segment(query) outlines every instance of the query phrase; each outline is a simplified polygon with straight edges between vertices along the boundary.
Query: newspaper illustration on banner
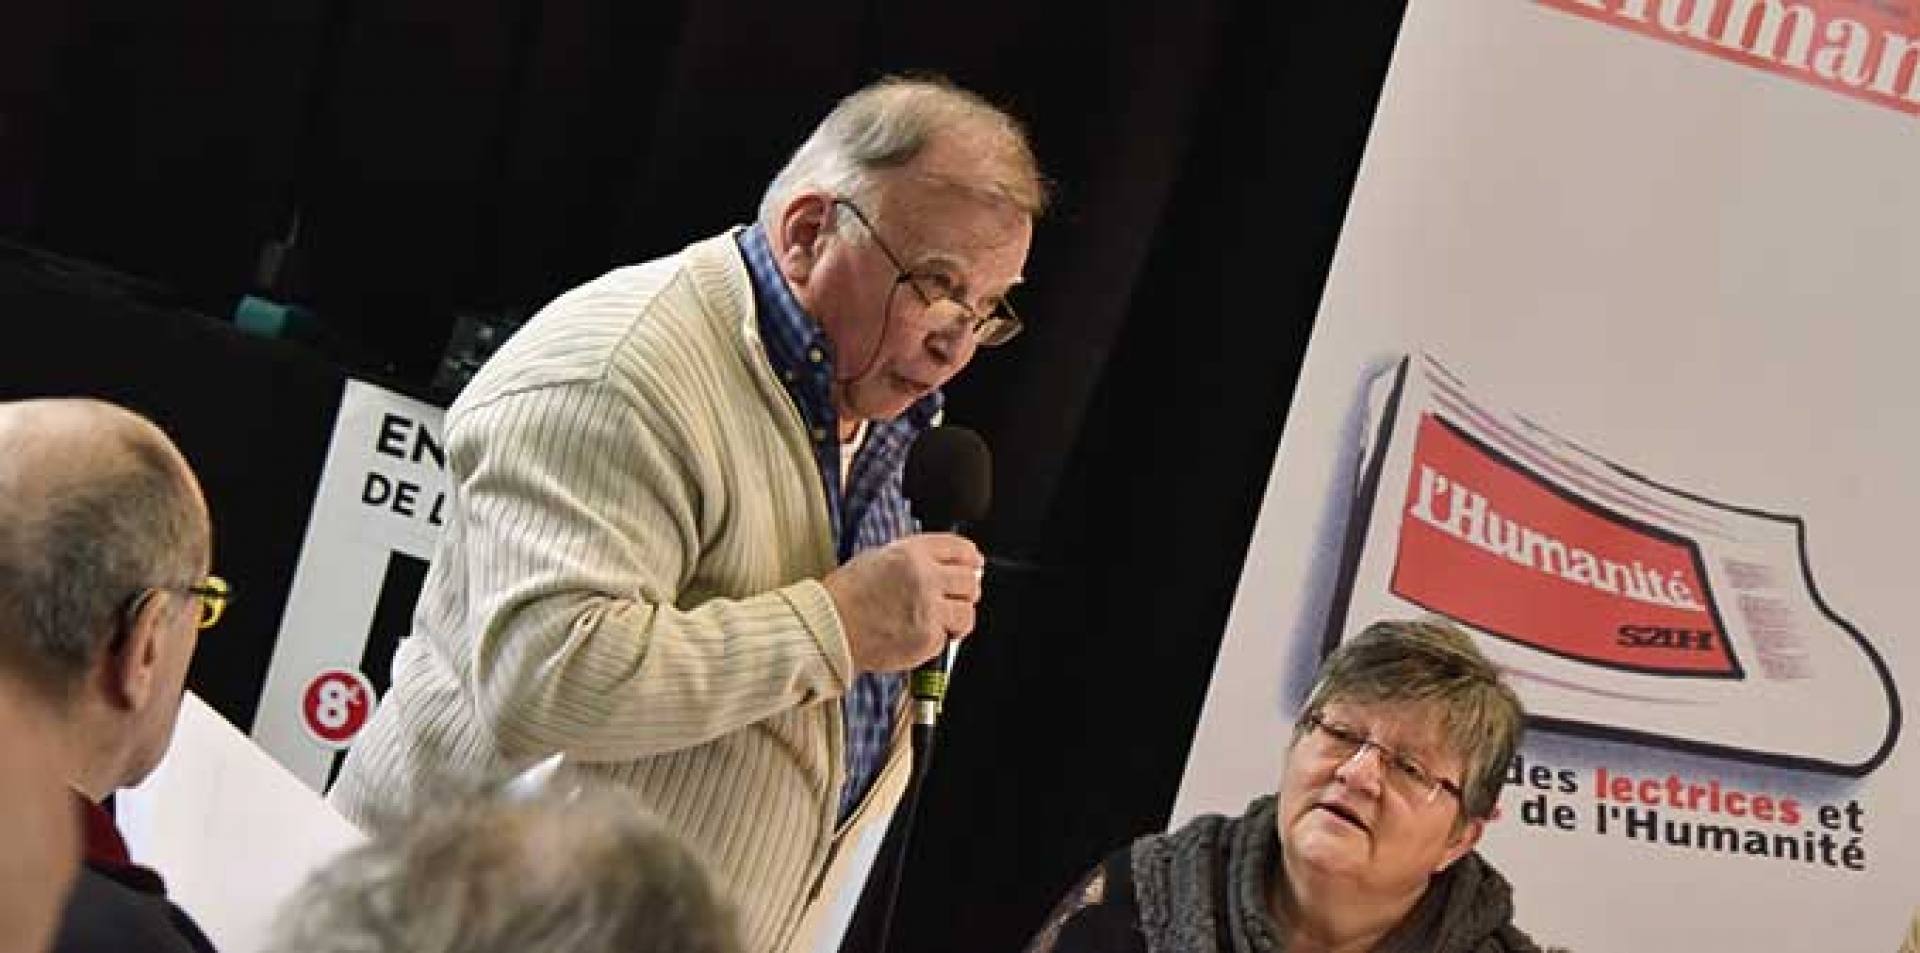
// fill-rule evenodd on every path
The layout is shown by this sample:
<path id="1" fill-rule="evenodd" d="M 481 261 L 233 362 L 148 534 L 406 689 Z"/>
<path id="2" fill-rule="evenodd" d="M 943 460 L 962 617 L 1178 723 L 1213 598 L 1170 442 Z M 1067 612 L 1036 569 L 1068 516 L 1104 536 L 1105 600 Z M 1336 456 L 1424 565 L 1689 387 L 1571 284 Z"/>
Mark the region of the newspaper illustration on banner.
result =
<path id="1" fill-rule="evenodd" d="M 1429 612 L 1447 616 L 1473 631 L 1483 651 L 1506 670 L 1535 724 L 1550 728 L 1848 776 L 1863 776 L 1885 759 L 1897 740 L 1901 716 L 1897 688 L 1875 646 L 1821 599 L 1806 559 L 1802 521 L 1724 503 L 1637 474 L 1515 414 L 1481 401 L 1433 358 L 1416 354 L 1375 380 L 1369 394 L 1369 418 L 1342 574 L 1326 635 L 1328 651 L 1363 620 Z"/>

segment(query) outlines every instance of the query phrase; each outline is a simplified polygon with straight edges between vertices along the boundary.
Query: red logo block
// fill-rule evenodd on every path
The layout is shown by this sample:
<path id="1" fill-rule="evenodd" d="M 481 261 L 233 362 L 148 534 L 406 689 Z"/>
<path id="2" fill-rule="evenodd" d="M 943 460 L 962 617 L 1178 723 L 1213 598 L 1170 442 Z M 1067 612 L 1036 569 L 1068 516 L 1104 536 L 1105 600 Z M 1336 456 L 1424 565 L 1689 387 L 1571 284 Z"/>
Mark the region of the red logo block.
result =
<path id="1" fill-rule="evenodd" d="M 1549 485 L 1431 414 L 1421 418 L 1401 525 L 1401 542 L 1391 584 L 1396 595 L 1511 641 L 1560 656 L 1620 670 L 1674 676 L 1738 678 L 1743 673 L 1724 635 L 1697 546 L 1692 541 L 1626 518 Z"/>
<path id="2" fill-rule="evenodd" d="M 348 747 L 370 718 L 376 702 L 374 689 L 365 676 L 358 671 L 342 669 L 326 669 L 311 679 L 302 695 L 302 723 L 310 737 L 323 748 L 340 749 Z"/>

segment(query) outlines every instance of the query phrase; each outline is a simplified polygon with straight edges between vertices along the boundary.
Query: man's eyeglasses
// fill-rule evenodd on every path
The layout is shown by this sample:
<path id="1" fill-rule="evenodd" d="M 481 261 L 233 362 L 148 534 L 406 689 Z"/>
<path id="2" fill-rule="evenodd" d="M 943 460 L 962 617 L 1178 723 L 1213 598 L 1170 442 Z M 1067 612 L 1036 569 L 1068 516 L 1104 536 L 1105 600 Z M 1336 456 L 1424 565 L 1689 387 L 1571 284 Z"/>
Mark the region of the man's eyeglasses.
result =
<path id="1" fill-rule="evenodd" d="M 131 619 L 154 593 L 166 591 L 177 592 L 192 596 L 197 600 L 198 610 L 197 627 L 201 630 L 209 629 L 220 621 L 228 605 L 234 597 L 230 585 L 219 576 L 209 575 L 198 584 L 181 586 L 156 586 L 143 590 L 128 604 L 127 617 Z"/>
<path id="2" fill-rule="evenodd" d="M 1389 784 L 1395 787 L 1403 797 L 1421 804 L 1431 804 L 1443 789 L 1463 803 L 1463 790 L 1453 781 L 1435 775 L 1409 756 L 1377 742 L 1362 730 L 1327 718 L 1321 713 L 1315 712 L 1303 717 L 1302 722 L 1312 733 L 1319 751 L 1343 764 L 1350 762 L 1371 749 L 1379 754 Z"/>
<path id="3" fill-rule="evenodd" d="M 1005 298 L 995 301 L 985 315 L 960 300 L 950 276 L 934 272 L 915 272 L 909 269 L 884 241 L 863 211 L 851 199 L 835 198 L 833 204 L 846 208 L 865 229 L 896 272 L 896 287 L 903 283 L 910 286 L 935 320 L 966 326 L 980 347 L 994 347 L 1007 343 L 1023 330 L 1023 322 Z"/>

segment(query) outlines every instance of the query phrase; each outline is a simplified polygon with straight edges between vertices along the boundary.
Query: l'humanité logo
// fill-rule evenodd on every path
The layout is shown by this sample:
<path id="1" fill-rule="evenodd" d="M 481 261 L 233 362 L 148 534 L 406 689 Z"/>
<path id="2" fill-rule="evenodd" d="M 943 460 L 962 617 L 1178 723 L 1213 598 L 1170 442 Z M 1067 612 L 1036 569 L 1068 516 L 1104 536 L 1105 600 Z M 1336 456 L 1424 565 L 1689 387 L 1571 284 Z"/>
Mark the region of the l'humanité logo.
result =
<path id="1" fill-rule="evenodd" d="M 1566 658 L 1619 670 L 1665 676 L 1738 677 L 1742 670 L 1717 618 L 1698 546 L 1683 536 L 1629 521 L 1587 500 L 1559 492 L 1434 413 L 1418 422 L 1413 462 L 1418 475 L 1409 481 L 1398 556 L 1391 581 L 1395 594 L 1493 634 Z"/>
<path id="2" fill-rule="evenodd" d="M 1920 0 L 1573 0 L 1535 0 L 1546 5 L 1915 116 L 1920 116 Z"/>

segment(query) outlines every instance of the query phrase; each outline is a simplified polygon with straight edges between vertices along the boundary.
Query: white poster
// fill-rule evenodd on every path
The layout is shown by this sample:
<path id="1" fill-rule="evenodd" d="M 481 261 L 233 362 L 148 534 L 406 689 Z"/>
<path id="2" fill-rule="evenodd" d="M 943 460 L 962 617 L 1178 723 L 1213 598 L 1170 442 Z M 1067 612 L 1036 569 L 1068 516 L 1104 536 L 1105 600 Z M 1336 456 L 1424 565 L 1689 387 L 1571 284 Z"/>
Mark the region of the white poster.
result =
<path id="1" fill-rule="evenodd" d="M 378 686 L 363 673 L 367 667 L 389 665 L 394 642 L 401 636 L 440 531 L 446 504 L 441 409 L 364 382 L 348 380 L 253 727 L 253 740 L 318 792 L 323 789 L 339 755 L 371 715 Z M 399 631 L 374 640 L 372 629 L 383 598 L 398 607 Z"/>
<path id="2" fill-rule="evenodd" d="M 1581 950 L 1895 950 L 1920 900 L 1911 872 L 1920 867 L 1920 755 L 1903 721 L 1920 674 L 1909 552 L 1920 535 L 1920 430 L 1908 367 L 1920 344 L 1920 9 L 1913 1 L 1482 0 L 1410 4 L 1172 819 L 1237 810 L 1275 785 L 1292 720 L 1324 652 L 1376 619 L 1439 613 L 1460 622 L 1507 672 L 1530 712 L 1529 736 L 1482 849 L 1516 884 L 1518 922 L 1541 942 Z"/>

